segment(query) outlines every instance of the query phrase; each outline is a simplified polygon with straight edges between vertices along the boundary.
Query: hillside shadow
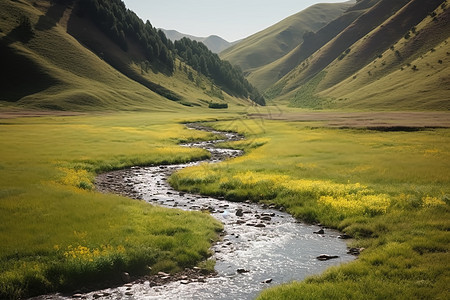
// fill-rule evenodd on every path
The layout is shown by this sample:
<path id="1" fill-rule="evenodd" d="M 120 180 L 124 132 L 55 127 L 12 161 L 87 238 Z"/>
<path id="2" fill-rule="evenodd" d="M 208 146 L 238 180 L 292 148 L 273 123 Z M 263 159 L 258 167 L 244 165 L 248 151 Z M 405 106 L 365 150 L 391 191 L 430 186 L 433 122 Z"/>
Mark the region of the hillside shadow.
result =
<path id="1" fill-rule="evenodd" d="M 22 16 L 17 20 L 19 24 L 7 34 L 2 38 L 0 40 L 2 44 L 7 46 L 17 41 L 19 41 L 25 44 L 29 42 L 33 38 L 35 34 L 35 30 L 43 31 L 48 30 L 56 26 L 56 25 L 61 19 L 68 5 L 58 3 L 54 3 L 47 11 L 45 14 L 40 16 L 38 22 L 33 26 L 29 18 L 25 16 Z"/>
<path id="2" fill-rule="evenodd" d="M 34 32 L 31 26 L 29 19 L 22 17 L 18 25 L 7 34 L 3 37 L 0 39 L 0 43 L 4 45 L 9 45 L 17 41 L 19 41 L 25 44 L 29 42 L 34 36 Z"/>
<path id="3" fill-rule="evenodd" d="M 67 6 L 62 4 L 56 3 L 54 3 L 47 11 L 44 15 L 40 16 L 40 17 L 35 27 L 36 30 L 43 31 L 48 30 L 56 26 L 56 25 L 61 19 L 67 7 Z"/>
<path id="4" fill-rule="evenodd" d="M 4 40 L 0 40 L 0 57 L 2 58 L 2 62 L 0 70 L 0 101 L 15 102 L 26 96 L 40 92 L 52 86 L 57 83 L 57 80 L 48 74 L 35 62 L 31 59 L 25 56 L 20 54 L 7 43 Z"/>

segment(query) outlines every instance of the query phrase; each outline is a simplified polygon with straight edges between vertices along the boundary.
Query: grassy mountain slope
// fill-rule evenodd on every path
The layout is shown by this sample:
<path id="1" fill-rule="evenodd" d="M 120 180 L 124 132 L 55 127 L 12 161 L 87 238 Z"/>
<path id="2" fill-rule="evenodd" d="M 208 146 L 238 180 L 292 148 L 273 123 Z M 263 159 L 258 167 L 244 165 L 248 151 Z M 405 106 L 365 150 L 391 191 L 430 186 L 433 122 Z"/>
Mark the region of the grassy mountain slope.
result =
<path id="1" fill-rule="evenodd" d="M 251 82 L 261 90 L 265 90 L 266 89 L 275 83 L 312 54 L 332 39 L 365 12 L 370 6 L 375 4 L 376 1 L 362 1 L 358 4 L 348 9 L 345 13 L 329 23 L 316 32 L 309 32 L 303 36 L 303 42 L 286 55 L 275 61 L 252 71 L 248 76 L 248 80 Z M 363 7 L 360 5 L 364 3 L 367 4 Z"/>
<path id="2" fill-rule="evenodd" d="M 48 1 L 4 1 L 0 2 L 0 52 L 6 59 L 6 65 L 0 69 L 0 106 L 9 106 L 46 109 L 71 110 L 89 110 L 108 109 L 133 110 L 142 109 L 151 110 L 160 109 L 169 110 L 182 108 L 182 105 L 207 107 L 209 102 L 219 102 L 226 101 L 237 104 L 242 104 L 244 100 L 239 100 L 222 92 L 207 78 L 199 74 L 187 66 L 181 70 L 177 68 L 171 76 L 150 68 L 145 62 L 142 51 L 133 40 L 129 41 L 129 50 L 125 52 L 88 20 L 79 17 L 71 6 L 52 4 Z M 178 96 L 175 102 L 167 99 L 167 94 Z M 30 28 L 24 28 L 22 20 L 29 20 Z M 188 80 L 188 71 L 194 75 Z M 159 90 L 158 94 L 151 90 Z"/>
<path id="3" fill-rule="evenodd" d="M 245 72 L 250 72 L 254 69 L 263 66 L 272 62 L 287 54 L 301 42 L 304 34 L 311 31 L 316 31 L 343 13 L 350 5 L 349 3 L 339 3 L 337 4 L 318 4 L 310 7 L 296 14 L 291 16 L 272 26 L 245 39 L 221 53 L 221 58 L 230 61 L 232 64 L 237 65 Z"/>
<path id="4" fill-rule="evenodd" d="M 36 6 L 24 1 L 19 2 L 3 1 L 0 5 L 2 34 L 1 41 L 2 52 L 12 59 L 6 68 L 1 68 L 2 78 L 25 78 L 25 82 L 39 82 L 39 88 L 28 88 L 27 84 L 16 85 L 2 79 L 2 87 L 1 100 L 14 101 L 18 105 L 54 109 L 79 109 L 81 105 L 87 109 L 91 106 L 100 107 L 122 108 L 130 104 L 130 100 L 137 106 L 144 105 L 145 98 L 162 100 L 158 96 L 129 79 L 101 60 L 93 53 L 82 46 L 76 40 L 66 33 L 65 28 L 43 12 L 48 11 L 48 3 L 44 1 L 38 2 Z M 15 33 L 20 26 L 17 22 L 22 15 L 28 17 L 32 24 L 43 24 L 36 27 L 32 35 L 26 40 L 19 34 Z M 19 68 L 15 67 L 15 61 L 23 61 Z M 15 93 L 16 97 L 9 97 Z M 142 96 L 137 93 L 141 92 Z"/>
<path id="5" fill-rule="evenodd" d="M 412 28 L 424 19 L 428 14 L 436 9 L 442 2 L 442 0 L 433 0 L 425 1 L 415 0 L 410 2 L 401 9 L 393 16 L 389 18 L 382 24 L 370 32 L 369 35 L 355 43 L 350 49 L 350 51 L 347 55 L 338 57 L 341 58 L 339 68 L 337 64 L 333 73 L 328 72 L 328 76 L 321 84 L 320 89 L 330 87 L 339 82 L 340 82 L 380 56 L 380 54 L 388 49 L 408 32 Z M 438 29 L 435 38 L 439 42 L 446 38 L 446 34 L 442 34 Z M 440 26 L 436 24 L 439 27 L 443 27 L 445 33 L 447 23 Z M 422 52 L 423 49 L 417 49 L 413 52 Z M 396 66 L 389 63 L 391 69 Z M 426 18 L 429 20 L 433 18 Z"/>
<path id="6" fill-rule="evenodd" d="M 293 105 L 311 107 L 332 107 L 351 106 L 363 108 L 400 109 L 439 109 L 448 106 L 446 99 L 445 77 L 448 72 L 446 62 L 446 40 L 448 36 L 448 17 L 444 1 L 381 1 L 361 16 L 332 40 L 304 61 L 269 90 L 272 95 L 281 95 L 280 99 L 290 100 Z M 402 73 L 403 77 L 393 73 L 409 67 L 418 58 L 422 59 L 422 64 L 428 67 L 427 73 L 413 70 L 411 74 Z M 405 101 L 409 98 L 419 94 L 423 96 L 415 101 Z M 442 51 L 433 51 L 433 55 L 425 55 L 434 47 Z M 407 82 L 411 85 L 410 89 L 399 88 Z M 318 98 L 316 94 L 328 88 Z M 428 98 L 427 105 L 420 102 Z M 334 93 L 339 85 L 339 93 Z M 439 99 L 443 102 L 439 104 L 435 100 Z M 421 32 L 417 31 L 418 27 L 423 28 Z M 347 94 L 352 94 L 351 101 Z M 402 78 L 407 81 L 397 81 Z M 328 99 L 324 101 L 320 97 Z"/>
<path id="7" fill-rule="evenodd" d="M 392 8 L 399 9 L 409 1 L 407 0 L 401 0 L 397 1 L 393 4 L 389 1 L 383 0 L 376 5 L 343 30 L 340 34 L 308 58 L 305 63 L 297 67 L 293 72 L 282 79 L 283 93 L 289 92 L 316 75 L 348 49 L 353 44 L 362 38 L 374 28 L 378 26 L 387 18 L 392 14 Z"/>
<path id="8" fill-rule="evenodd" d="M 392 105 L 399 108 L 406 109 L 410 107 L 421 109 L 431 109 L 448 110 L 450 106 L 449 102 L 450 72 L 449 68 L 450 62 L 448 40 L 448 32 L 450 32 L 449 17 L 449 10 L 440 7 L 435 11 L 436 17 L 428 16 L 411 31 L 405 35 L 409 38 L 403 37 L 382 52 L 374 59 L 366 64 L 363 68 L 356 70 L 337 84 L 327 89 L 338 76 L 333 75 L 340 72 L 338 65 L 330 65 L 329 79 L 320 83 L 319 88 L 324 91 L 319 94 L 323 97 L 335 99 L 336 103 L 342 107 L 369 107 L 373 106 L 386 109 Z M 393 20 L 390 20 L 370 36 L 375 36 Z M 349 55 L 347 64 L 352 66 L 351 61 L 355 59 Z M 365 47 L 364 43 L 357 43 L 355 47 Z M 403 10 L 408 13 L 408 6 Z"/>

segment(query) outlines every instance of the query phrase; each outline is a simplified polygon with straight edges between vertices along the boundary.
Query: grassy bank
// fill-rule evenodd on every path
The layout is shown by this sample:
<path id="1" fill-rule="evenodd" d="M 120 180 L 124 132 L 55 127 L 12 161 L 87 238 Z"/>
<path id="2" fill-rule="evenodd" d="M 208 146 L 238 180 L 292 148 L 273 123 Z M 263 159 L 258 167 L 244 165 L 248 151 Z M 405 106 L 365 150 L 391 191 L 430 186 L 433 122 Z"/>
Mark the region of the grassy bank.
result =
<path id="1" fill-rule="evenodd" d="M 288 284 L 265 291 L 260 295 L 260 299 L 443 299 L 448 297 L 450 279 L 449 264 L 450 220 L 449 216 L 450 188 L 450 129 L 431 129 L 412 132 L 400 131 L 381 131 L 361 129 L 337 129 L 324 127 L 321 122 L 288 122 L 266 121 L 264 126 L 252 120 L 232 123 L 222 122 L 214 124 L 218 129 L 235 129 L 246 134 L 247 139 L 233 145 L 248 152 L 245 156 L 218 165 L 204 165 L 181 170 L 171 177 L 172 185 L 180 189 L 222 196 L 233 201 L 251 200 L 257 202 L 274 203 L 301 219 L 334 227 L 354 237 L 351 246 L 365 248 L 358 260 L 347 265 L 331 269 L 322 275 L 309 278 L 305 282 Z"/>
<path id="2" fill-rule="evenodd" d="M 186 129 L 179 122 L 185 119 L 184 115 L 160 112 L 144 114 L 108 114 L 84 116 L 0 119 L 0 209 L 0 299 L 24 297 L 59 290 L 71 290 L 106 282 L 120 282 L 120 274 L 127 271 L 132 276 L 161 271 L 172 272 L 193 266 L 209 256 L 210 239 L 215 239 L 222 225 L 206 214 L 158 208 L 145 203 L 117 196 L 100 194 L 93 191 L 93 180 L 96 173 L 138 164 L 143 165 L 180 162 L 201 159 L 209 155 L 206 151 L 180 147 L 176 144 L 181 141 L 211 138 L 209 134 Z"/>

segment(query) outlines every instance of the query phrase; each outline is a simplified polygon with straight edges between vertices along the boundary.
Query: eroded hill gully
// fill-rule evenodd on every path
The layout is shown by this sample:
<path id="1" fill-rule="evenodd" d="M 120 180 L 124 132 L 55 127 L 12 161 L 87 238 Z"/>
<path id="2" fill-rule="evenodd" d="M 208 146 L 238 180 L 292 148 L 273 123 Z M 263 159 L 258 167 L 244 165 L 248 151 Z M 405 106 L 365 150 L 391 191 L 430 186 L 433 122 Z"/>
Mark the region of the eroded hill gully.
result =
<path id="1" fill-rule="evenodd" d="M 285 212 L 251 203 L 236 203 L 214 198 L 175 191 L 167 182 L 168 177 L 176 170 L 201 163 L 194 162 L 185 164 L 138 167 L 106 173 L 98 176 L 96 184 L 99 191 L 116 193 L 166 207 L 179 208 L 185 210 L 207 210 L 224 224 L 223 239 L 212 247 L 214 254 L 211 258 L 216 260 L 216 274 L 204 275 L 197 267 L 172 276 L 162 273 L 155 276 L 141 278 L 122 286 L 83 294 L 79 293 L 73 296 L 86 299 L 225 299 L 254 299 L 261 290 L 273 284 L 279 284 L 296 280 L 301 280 L 310 275 L 320 273 L 328 267 L 353 260 L 354 256 L 347 253 L 346 244 L 338 238 L 339 233 L 332 230 L 320 231 L 321 227 L 300 223 Z M 237 140 L 243 138 L 235 133 L 214 131 L 200 124 L 187 124 L 188 128 L 199 130 L 207 130 L 224 136 L 223 140 L 189 143 L 183 146 L 204 148 L 212 153 L 209 163 L 215 163 L 241 155 L 242 151 L 214 147 L 218 142 Z M 320 260 L 320 255 L 325 253 L 333 256 L 331 260 Z M 57 295 L 45 299 L 59 299 L 64 297 Z M 127 282 L 131 278 L 123 278 Z"/>

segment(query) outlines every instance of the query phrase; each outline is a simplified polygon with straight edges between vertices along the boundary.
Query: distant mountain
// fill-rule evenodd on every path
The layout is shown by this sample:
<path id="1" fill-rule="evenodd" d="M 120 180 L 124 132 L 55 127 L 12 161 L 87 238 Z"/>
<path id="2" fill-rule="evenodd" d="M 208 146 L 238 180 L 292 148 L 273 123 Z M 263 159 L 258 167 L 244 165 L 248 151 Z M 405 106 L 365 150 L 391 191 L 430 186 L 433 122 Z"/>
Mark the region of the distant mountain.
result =
<path id="1" fill-rule="evenodd" d="M 299 45 L 303 40 L 304 33 L 315 32 L 330 22 L 343 14 L 355 2 L 348 2 L 346 3 L 317 4 L 287 18 L 276 24 L 245 39 L 233 46 L 220 53 L 221 58 L 230 61 L 232 64 L 237 65 L 246 73 L 253 84 L 260 85 L 259 80 L 252 80 L 251 74 L 260 68 L 271 63 L 287 54 Z"/>
<path id="2" fill-rule="evenodd" d="M 175 30 L 171 30 L 161 29 L 166 35 L 168 39 L 173 40 L 171 41 L 176 41 L 180 40 L 185 37 L 195 41 L 201 42 L 207 46 L 209 50 L 210 50 L 214 53 L 219 53 L 225 50 L 240 41 L 231 43 L 220 37 L 215 35 L 212 35 L 208 37 L 198 37 L 186 34 L 181 33 Z"/>
<path id="3" fill-rule="evenodd" d="M 307 38 L 304 43 L 283 59 L 292 63 L 294 67 L 265 93 L 275 101 L 287 101 L 291 105 L 301 107 L 320 108 L 399 109 L 450 109 L 450 58 L 448 42 L 450 30 L 448 3 L 442 0 L 361 0 L 345 14 L 354 13 L 360 14 L 354 21 L 330 35 L 331 40 L 324 39 L 326 27 Z M 307 51 L 302 50 L 307 43 L 315 52 L 306 57 Z M 325 42 L 318 50 L 314 49 Z"/>
<path id="4" fill-rule="evenodd" d="M 235 44 L 240 41 L 233 42 L 229 42 L 216 35 L 211 35 L 202 41 L 211 51 L 218 54 L 219 53 L 227 49 Z"/>

